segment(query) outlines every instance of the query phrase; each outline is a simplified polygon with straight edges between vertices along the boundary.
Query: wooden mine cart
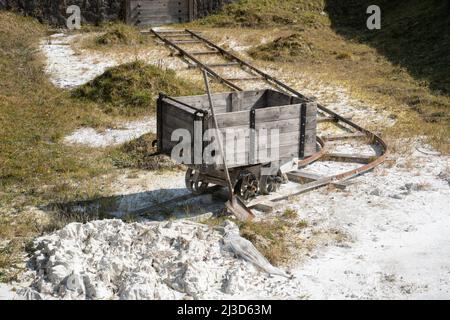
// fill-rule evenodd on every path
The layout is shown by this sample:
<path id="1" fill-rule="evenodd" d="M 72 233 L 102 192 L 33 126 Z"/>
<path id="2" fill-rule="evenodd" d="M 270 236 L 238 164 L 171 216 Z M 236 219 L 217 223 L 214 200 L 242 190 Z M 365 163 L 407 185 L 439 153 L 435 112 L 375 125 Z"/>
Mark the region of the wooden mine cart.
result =
<path id="1" fill-rule="evenodd" d="M 316 122 L 317 104 L 310 102 L 306 102 L 299 98 L 273 90 L 248 91 L 214 94 L 212 98 L 214 103 L 218 124 L 226 150 L 226 159 L 235 193 L 245 201 L 259 194 L 267 194 L 277 190 L 283 181 L 284 171 L 297 169 L 296 161 L 316 153 Z M 205 161 L 204 156 L 208 150 L 208 146 L 214 139 L 205 142 L 201 137 L 209 136 L 206 130 L 215 128 L 210 113 L 207 95 L 179 97 L 173 98 L 160 93 L 157 105 L 157 142 L 158 152 L 170 156 L 182 139 L 174 131 L 179 129 L 193 138 L 184 142 L 189 144 L 178 156 L 183 156 L 184 162 L 188 167 L 186 174 L 186 187 L 193 193 L 203 193 L 210 184 L 226 186 L 225 176 L 221 162 L 213 163 Z M 278 134 L 280 144 L 273 144 L 270 135 L 275 130 Z M 234 144 L 229 142 L 231 133 Z M 263 170 L 269 167 L 277 170 Z M 200 137 L 197 141 L 194 137 Z"/>

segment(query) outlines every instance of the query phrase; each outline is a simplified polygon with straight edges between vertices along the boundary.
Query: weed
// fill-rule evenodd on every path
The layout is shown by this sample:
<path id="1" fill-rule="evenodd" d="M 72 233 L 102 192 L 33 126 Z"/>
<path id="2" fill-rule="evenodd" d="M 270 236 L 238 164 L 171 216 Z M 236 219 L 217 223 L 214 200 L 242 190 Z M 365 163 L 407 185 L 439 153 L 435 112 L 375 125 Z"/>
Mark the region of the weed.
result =
<path id="1" fill-rule="evenodd" d="M 308 223 L 306 220 L 302 220 L 297 223 L 297 227 L 301 229 L 308 227 L 309 224 Z"/>
<path id="2" fill-rule="evenodd" d="M 299 216 L 298 215 L 297 211 L 291 208 L 286 208 L 288 209 L 285 209 L 282 215 L 282 218 L 289 219 L 295 219 Z"/>

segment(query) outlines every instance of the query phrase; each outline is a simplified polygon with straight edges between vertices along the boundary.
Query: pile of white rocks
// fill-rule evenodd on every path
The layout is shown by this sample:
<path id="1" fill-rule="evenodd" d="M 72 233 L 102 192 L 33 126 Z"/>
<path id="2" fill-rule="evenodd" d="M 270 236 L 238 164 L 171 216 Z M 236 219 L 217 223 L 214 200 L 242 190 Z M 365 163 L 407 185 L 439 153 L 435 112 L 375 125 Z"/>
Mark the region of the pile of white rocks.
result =
<path id="1" fill-rule="evenodd" d="M 255 251 L 248 258 L 240 250 L 248 248 L 249 243 L 238 235 L 238 229 L 232 222 L 228 222 L 222 230 L 214 229 L 202 224 L 186 221 L 135 223 L 125 223 L 120 220 L 101 220 L 84 224 L 72 223 L 55 233 L 38 238 L 34 242 L 35 249 L 29 262 L 30 270 L 25 275 L 29 284 L 18 293 L 28 299 L 198 299 L 258 296 L 263 297 L 271 297 L 288 294 L 285 292 L 276 292 L 281 282 L 288 284 L 290 279 L 268 274 L 272 273 L 285 274 L 280 270 L 272 267 Z"/>

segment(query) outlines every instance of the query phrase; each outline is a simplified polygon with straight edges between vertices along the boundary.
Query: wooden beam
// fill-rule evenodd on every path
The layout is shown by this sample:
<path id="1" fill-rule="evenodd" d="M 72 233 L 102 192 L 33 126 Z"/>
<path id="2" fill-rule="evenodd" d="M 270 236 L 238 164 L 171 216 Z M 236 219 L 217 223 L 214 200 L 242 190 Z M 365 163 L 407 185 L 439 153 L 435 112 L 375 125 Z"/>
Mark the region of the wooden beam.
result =
<path id="1" fill-rule="evenodd" d="M 239 63 L 233 62 L 229 63 L 226 63 L 210 64 L 205 65 L 210 68 L 219 67 L 226 67 L 239 65 Z M 192 65 L 194 66 L 189 66 L 189 68 L 197 68 L 203 66 L 201 65 Z M 231 81 L 227 79 L 226 79 L 224 80 Z"/>
<path id="2" fill-rule="evenodd" d="M 294 182 L 301 183 L 307 183 L 325 178 L 326 177 L 317 174 L 305 172 L 304 171 L 296 170 L 297 171 L 288 172 L 287 175 L 289 180 Z M 340 189 L 344 189 L 348 186 L 347 185 L 346 183 L 336 182 L 330 183 Z"/>
<path id="3" fill-rule="evenodd" d="M 208 67 L 222 67 L 233 66 L 240 65 L 239 62 L 230 62 L 228 63 L 223 63 L 211 64 L 207 64 Z"/>
<path id="4" fill-rule="evenodd" d="M 202 41 L 198 40 L 171 40 L 173 43 L 178 44 L 185 44 L 198 43 L 202 43 Z"/>
<path id="5" fill-rule="evenodd" d="M 179 33 L 181 34 L 172 33 L 174 34 L 169 34 L 164 36 L 168 38 L 173 37 L 193 37 L 189 34 L 185 33 Z"/>
<path id="6" fill-rule="evenodd" d="M 159 29 L 154 31 L 157 31 L 155 32 L 162 33 L 182 33 L 185 31 L 181 30 L 175 30 L 163 29 Z"/>
<path id="7" fill-rule="evenodd" d="M 188 0 L 188 8 L 189 20 L 190 22 L 194 20 L 196 18 L 195 15 L 195 11 L 196 1 L 194 0 Z"/>
<path id="8" fill-rule="evenodd" d="M 219 54 L 219 52 L 217 51 L 196 51 L 192 52 L 189 52 L 190 54 L 195 55 L 206 55 Z"/>
<path id="9" fill-rule="evenodd" d="M 322 139 L 326 141 L 335 141 L 342 140 L 361 139 L 366 138 L 367 136 L 365 133 L 361 132 L 358 132 L 354 133 L 345 134 L 337 135 L 333 135 L 323 136 Z"/>
<path id="10" fill-rule="evenodd" d="M 356 154 L 333 153 L 332 153 L 327 153 L 319 160 L 326 161 L 347 162 L 354 163 L 367 164 L 377 159 L 377 156 L 360 155 Z"/>
<path id="11" fill-rule="evenodd" d="M 244 78 L 227 78 L 228 81 L 245 81 L 260 80 L 264 80 L 264 78 L 258 77 L 248 77 Z"/>

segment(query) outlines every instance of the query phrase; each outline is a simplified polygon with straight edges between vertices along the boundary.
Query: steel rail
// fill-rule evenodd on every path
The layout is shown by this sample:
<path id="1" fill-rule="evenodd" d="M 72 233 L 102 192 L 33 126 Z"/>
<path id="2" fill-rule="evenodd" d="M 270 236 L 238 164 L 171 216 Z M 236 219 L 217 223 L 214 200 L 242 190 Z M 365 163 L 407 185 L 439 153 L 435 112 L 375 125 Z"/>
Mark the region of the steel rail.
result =
<path id="1" fill-rule="evenodd" d="M 210 74 L 215 78 L 237 91 L 242 91 L 242 89 L 231 82 L 223 78 L 213 70 L 209 67 L 204 64 L 199 60 L 182 48 L 172 41 L 159 34 L 158 32 L 151 28 L 151 32 L 158 38 L 169 46 L 173 47 L 174 48 L 180 53 L 188 58 L 194 62 L 195 64 L 200 65 Z"/>

